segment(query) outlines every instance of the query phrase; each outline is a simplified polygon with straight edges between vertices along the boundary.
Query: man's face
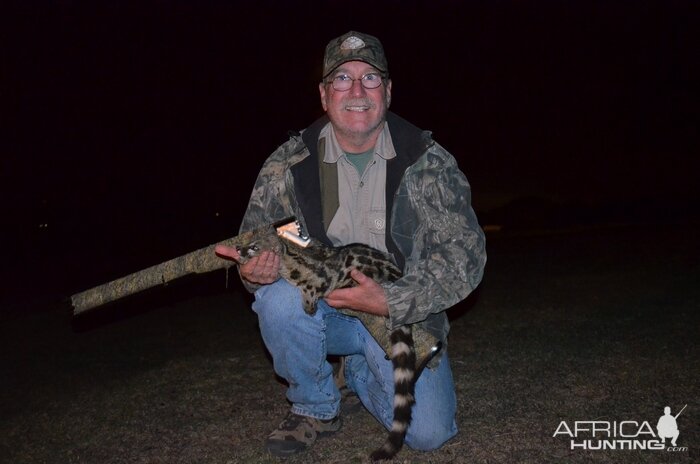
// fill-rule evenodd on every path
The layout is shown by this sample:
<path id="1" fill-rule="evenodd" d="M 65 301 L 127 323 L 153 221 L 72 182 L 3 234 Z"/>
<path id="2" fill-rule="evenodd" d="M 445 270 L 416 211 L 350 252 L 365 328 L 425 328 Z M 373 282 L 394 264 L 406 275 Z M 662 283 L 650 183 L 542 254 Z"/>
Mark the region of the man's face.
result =
<path id="1" fill-rule="evenodd" d="M 362 85 L 360 78 L 369 73 L 379 73 L 374 67 L 361 61 L 350 61 L 342 64 L 328 76 L 326 80 L 319 85 L 322 107 L 327 113 L 339 138 L 356 141 L 355 143 L 370 139 L 378 134 L 382 127 L 391 98 L 391 81 L 383 79 L 381 85 L 374 89 L 367 89 Z M 343 74 L 355 79 L 348 91 L 336 91 L 331 84 L 332 79 Z"/>

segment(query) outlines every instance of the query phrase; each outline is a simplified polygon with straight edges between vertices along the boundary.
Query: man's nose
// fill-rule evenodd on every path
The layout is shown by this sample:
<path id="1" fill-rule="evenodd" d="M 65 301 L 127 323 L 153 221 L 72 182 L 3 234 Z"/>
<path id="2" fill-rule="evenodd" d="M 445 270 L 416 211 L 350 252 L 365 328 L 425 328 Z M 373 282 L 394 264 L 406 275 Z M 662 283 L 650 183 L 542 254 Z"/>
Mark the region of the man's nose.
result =
<path id="1" fill-rule="evenodd" d="M 356 79 L 352 81 L 352 85 L 350 89 L 350 91 L 351 95 L 356 96 L 364 96 L 366 92 L 366 90 L 362 84 L 362 80 L 360 79 Z"/>

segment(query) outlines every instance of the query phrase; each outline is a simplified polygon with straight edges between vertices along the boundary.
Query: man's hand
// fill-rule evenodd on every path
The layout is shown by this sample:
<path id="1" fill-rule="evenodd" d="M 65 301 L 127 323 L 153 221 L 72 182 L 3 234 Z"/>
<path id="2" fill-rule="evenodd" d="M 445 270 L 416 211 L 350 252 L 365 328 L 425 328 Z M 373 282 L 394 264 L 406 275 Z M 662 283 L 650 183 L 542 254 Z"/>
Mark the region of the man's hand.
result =
<path id="1" fill-rule="evenodd" d="M 269 284 L 275 282 L 279 277 L 280 259 L 278 255 L 270 251 L 263 251 L 260 255 L 252 258 L 244 264 L 240 265 L 240 271 L 242 278 L 252 283 L 259 284 Z M 216 254 L 222 258 L 232 260 L 238 263 L 240 259 L 240 255 L 236 248 L 220 245 L 216 245 L 215 250 Z"/>
<path id="2" fill-rule="evenodd" d="M 345 308 L 355 310 L 385 317 L 389 315 L 384 289 L 375 281 L 358 270 L 354 268 L 351 272 L 351 277 L 358 285 L 354 287 L 333 290 L 324 300 L 331 306 L 337 308 Z"/>

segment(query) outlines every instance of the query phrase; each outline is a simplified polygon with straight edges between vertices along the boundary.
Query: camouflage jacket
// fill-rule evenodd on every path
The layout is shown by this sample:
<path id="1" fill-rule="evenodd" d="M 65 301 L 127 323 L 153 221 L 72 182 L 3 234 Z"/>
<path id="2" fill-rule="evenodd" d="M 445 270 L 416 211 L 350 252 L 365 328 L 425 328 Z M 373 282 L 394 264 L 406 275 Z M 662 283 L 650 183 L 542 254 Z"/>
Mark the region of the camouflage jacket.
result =
<path id="1" fill-rule="evenodd" d="M 386 193 L 387 218 L 390 222 L 386 228 L 386 246 L 404 272 L 404 276 L 396 282 L 384 285 L 390 314 L 386 325 L 390 329 L 407 324 L 418 323 L 446 344 L 449 325 L 445 310 L 462 300 L 477 286 L 482 277 L 486 259 L 484 235 L 471 206 L 471 190 L 465 175 L 460 171 L 454 158 L 431 138 L 431 134 L 421 130 L 393 113 L 388 113 L 387 121 L 397 155 L 387 166 Z M 323 224 L 322 185 L 319 158 L 319 133 L 328 122 L 327 117 L 322 117 L 301 133 L 294 134 L 267 159 L 258 176 L 241 227 L 242 232 L 292 216 L 299 218 L 309 235 L 331 245 Z M 246 283 L 253 292 L 255 287 Z"/>

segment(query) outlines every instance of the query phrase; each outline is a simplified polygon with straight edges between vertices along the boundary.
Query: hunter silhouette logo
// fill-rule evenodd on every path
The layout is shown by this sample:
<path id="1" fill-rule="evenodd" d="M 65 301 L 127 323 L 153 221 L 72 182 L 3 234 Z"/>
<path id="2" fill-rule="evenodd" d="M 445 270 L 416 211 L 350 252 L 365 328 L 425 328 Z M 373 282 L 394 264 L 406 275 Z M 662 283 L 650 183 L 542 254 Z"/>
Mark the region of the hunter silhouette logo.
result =
<path id="1" fill-rule="evenodd" d="M 677 419 L 686 408 L 687 403 L 675 416 L 671 414 L 671 407 L 667 406 L 664 409 L 664 415 L 659 418 L 656 427 L 656 433 L 649 421 L 625 420 L 606 421 L 598 420 L 589 420 L 569 422 L 561 420 L 552 437 L 565 436 L 569 438 L 571 450 L 579 449 L 584 450 L 646 450 L 675 452 L 682 451 L 688 451 L 687 447 L 677 447 L 677 440 L 680 434 Z M 672 445 L 667 447 L 666 442 L 669 437 Z"/>
<path id="2" fill-rule="evenodd" d="M 664 409 L 664 415 L 659 418 L 657 425 L 657 430 L 659 438 L 665 443 L 666 438 L 671 438 L 671 443 L 673 447 L 677 446 L 676 441 L 679 435 L 679 431 L 676 420 L 687 406 L 687 404 L 674 416 L 671 415 L 671 408 L 667 406 Z"/>

